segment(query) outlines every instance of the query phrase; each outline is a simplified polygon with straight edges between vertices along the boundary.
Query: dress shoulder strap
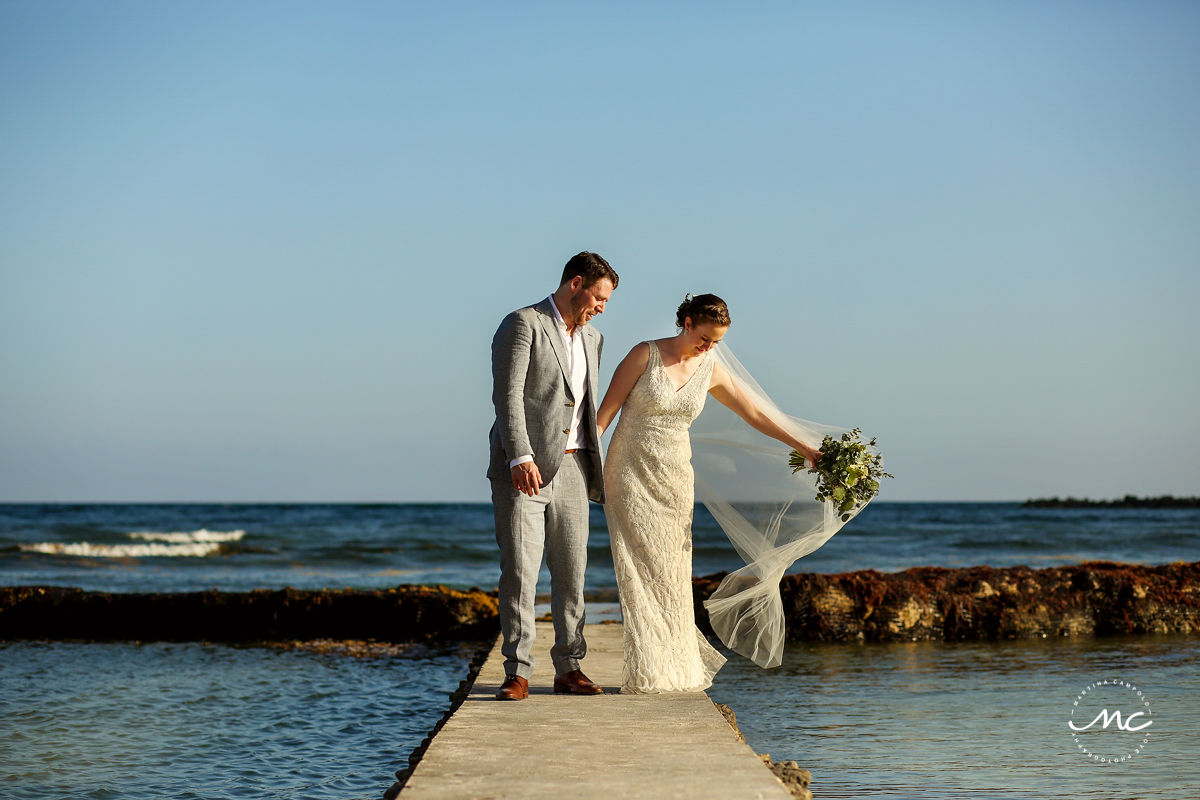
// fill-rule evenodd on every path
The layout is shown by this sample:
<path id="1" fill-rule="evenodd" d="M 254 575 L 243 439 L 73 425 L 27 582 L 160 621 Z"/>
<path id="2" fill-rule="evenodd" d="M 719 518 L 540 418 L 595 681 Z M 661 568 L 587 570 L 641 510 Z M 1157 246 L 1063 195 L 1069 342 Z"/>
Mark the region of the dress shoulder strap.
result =
<path id="1" fill-rule="evenodd" d="M 715 358 L 711 350 L 705 354 L 703 363 L 697 368 L 699 373 L 696 377 L 696 382 L 700 388 L 699 390 L 701 394 L 706 394 L 711 386 L 712 377 L 715 366 Z"/>
<path id="2" fill-rule="evenodd" d="M 646 342 L 649 346 L 650 358 L 650 365 L 652 365 L 656 362 L 661 365 L 662 362 L 660 350 L 655 340 L 646 340 Z"/>

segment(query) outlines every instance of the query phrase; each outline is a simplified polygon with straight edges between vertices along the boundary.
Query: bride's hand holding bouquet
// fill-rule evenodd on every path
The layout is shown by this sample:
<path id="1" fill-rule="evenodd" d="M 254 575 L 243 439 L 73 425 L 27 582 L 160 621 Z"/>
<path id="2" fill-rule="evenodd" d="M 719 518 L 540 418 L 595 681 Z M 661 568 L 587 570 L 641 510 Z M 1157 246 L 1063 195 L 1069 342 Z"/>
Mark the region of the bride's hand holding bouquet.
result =
<path id="1" fill-rule="evenodd" d="M 789 464 L 795 473 L 807 468 L 816 474 L 817 502 L 832 501 L 840 518 L 844 522 L 876 495 L 882 478 L 895 477 L 884 471 L 882 457 L 876 448 L 875 437 L 864 443 L 860 438 L 861 430 L 856 428 L 835 439 L 829 435 L 824 436 L 819 452 L 805 447 L 806 452 L 794 449 L 789 456 Z"/>
<path id="2" fill-rule="evenodd" d="M 822 455 L 822 451 L 814 449 L 802 444 L 797 448 L 792 450 L 789 464 L 794 467 L 793 472 L 798 472 L 802 469 L 807 468 L 811 472 L 815 472 L 817 463 Z"/>

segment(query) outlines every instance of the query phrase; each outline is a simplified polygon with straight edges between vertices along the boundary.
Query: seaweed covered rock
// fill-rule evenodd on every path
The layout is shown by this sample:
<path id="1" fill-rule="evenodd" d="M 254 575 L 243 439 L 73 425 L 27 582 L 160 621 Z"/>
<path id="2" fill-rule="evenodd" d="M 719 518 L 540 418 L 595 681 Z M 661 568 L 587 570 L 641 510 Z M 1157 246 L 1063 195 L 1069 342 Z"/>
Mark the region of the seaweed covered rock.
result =
<path id="1" fill-rule="evenodd" d="M 890 574 L 870 570 L 838 574 L 796 574 L 784 576 L 781 589 L 789 639 L 804 641 L 891 641 L 997 639 L 1060 636 L 1167 633 L 1188 634 L 1200 632 L 1200 562 L 1149 567 L 1105 562 L 1093 562 L 1044 569 L 976 567 L 957 569 L 921 567 Z M 722 574 L 693 579 L 697 617 L 703 629 L 708 625 L 702 604 L 720 582 Z"/>
<path id="2" fill-rule="evenodd" d="M 0 587 L 0 639 L 41 638 L 47 639 L 209 641 L 237 642 L 324 639 L 353 639 L 395 642 L 478 639 L 493 636 L 499 630 L 496 596 L 474 589 L 465 592 L 443 587 L 405 585 L 385 590 L 262 590 L 247 592 L 218 592 L 118 594 L 59 587 Z"/>

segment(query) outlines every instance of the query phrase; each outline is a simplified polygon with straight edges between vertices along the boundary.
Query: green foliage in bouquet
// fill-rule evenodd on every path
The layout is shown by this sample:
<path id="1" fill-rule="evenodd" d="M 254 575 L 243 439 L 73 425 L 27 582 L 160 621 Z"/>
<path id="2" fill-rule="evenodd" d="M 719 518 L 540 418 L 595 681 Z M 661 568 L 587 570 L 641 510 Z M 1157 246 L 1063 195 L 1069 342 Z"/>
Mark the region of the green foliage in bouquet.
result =
<path id="1" fill-rule="evenodd" d="M 865 444 L 860 438 L 861 430 L 856 428 L 836 439 L 827 434 L 820 445 L 821 455 L 815 466 L 817 491 L 816 500 L 820 502 L 831 500 L 835 505 L 842 522 L 848 521 L 854 511 L 864 505 L 878 493 L 880 481 L 883 477 L 895 477 L 883 470 L 882 456 L 874 448 L 876 444 L 875 437 Z M 810 467 L 801 453 L 793 449 L 788 460 L 795 473 Z"/>

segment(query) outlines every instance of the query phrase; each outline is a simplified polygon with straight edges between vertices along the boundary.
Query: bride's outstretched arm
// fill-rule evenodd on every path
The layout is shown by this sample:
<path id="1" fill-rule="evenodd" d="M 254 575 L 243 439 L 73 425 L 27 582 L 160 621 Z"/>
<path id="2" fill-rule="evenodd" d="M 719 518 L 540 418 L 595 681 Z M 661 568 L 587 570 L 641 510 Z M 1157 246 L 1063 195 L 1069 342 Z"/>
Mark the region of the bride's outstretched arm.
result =
<path id="1" fill-rule="evenodd" d="M 600 435 L 604 433 L 624 403 L 633 387 L 646 368 L 649 358 L 649 343 L 643 342 L 634 347 L 618 366 L 606 392 L 597 414 L 597 424 Z"/>
<path id="2" fill-rule="evenodd" d="M 810 469 L 820 455 L 820 451 L 797 439 L 782 428 L 759 409 L 745 392 L 741 391 L 726 369 L 718 362 L 714 367 L 709 391 L 717 400 L 736 413 L 752 427 L 760 432 L 797 450 L 808 460 Z"/>

